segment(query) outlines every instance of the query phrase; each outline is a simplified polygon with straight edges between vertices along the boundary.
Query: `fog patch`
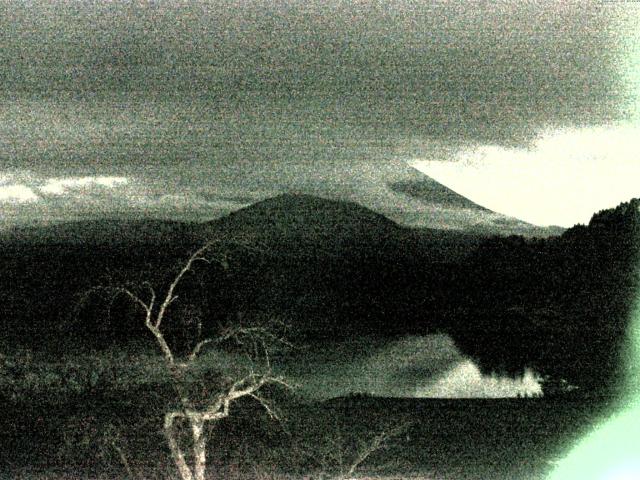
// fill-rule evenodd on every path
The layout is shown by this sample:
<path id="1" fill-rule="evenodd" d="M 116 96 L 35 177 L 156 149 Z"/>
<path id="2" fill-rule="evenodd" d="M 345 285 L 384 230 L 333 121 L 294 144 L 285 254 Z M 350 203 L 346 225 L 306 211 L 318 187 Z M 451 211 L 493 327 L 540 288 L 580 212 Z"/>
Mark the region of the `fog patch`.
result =
<path id="1" fill-rule="evenodd" d="M 443 376 L 433 383 L 424 387 L 419 387 L 416 391 L 416 396 L 434 398 L 506 398 L 540 396 L 542 395 L 541 377 L 528 368 L 520 378 L 512 378 L 493 374 L 489 375 L 482 374 L 478 366 L 469 359 L 460 362 Z"/>
<path id="2" fill-rule="evenodd" d="M 408 336 L 394 340 L 369 338 L 359 338 L 348 341 L 326 342 L 308 347 L 302 352 L 288 357 L 280 366 L 283 374 L 299 386 L 297 392 L 306 397 L 324 399 L 361 393 L 384 397 L 425 398 L 506 398 L 522 396 L 537 396 L 542 394 L 540 379 L 533 371 L 527 369 L 521 379 L 482 374 L 474 362 L 462 355 L 449 335 L 438 334 L 421 336 Z"/>
<path id="3" fill-rule="evenodd" d="M 71 193 L 81 193 L 86 194 L 92 189 L 97 189 L 101 190 L 114 188 L 121 185 L 125 185 L 129 182 L 126 177 L 104 176 L 86 176 L 84 177 L 52 178 L 47 179 L 44 185 L 40 186 L 39 190 L 43 193 L 50 195 L 63 195 Z"/>
<path id="4" fill-rule="evenodd" d="M 30 188 L 24 185 L 18 184 L 10 184 L 4 185 L 0 184 L 0 202 L 17 203 L 28 203 L 38 201 L 39 199 L 38 195 Z"/>

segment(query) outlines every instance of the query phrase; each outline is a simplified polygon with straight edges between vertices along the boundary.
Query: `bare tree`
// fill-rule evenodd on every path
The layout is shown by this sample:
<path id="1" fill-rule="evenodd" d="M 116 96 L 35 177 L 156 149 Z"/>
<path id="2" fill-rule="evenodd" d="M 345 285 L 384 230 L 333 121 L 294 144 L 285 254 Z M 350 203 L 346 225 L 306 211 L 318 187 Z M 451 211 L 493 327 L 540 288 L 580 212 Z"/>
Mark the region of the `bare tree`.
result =
<path id="1" fill-rule="evenodd" d="M 193 253 L 165 289 L 159 293 L 148 281 L 143 284 L 140 292 L 133 288 L 119 287 L 114 289 L 116 294 L 125 295 L 142 311 L 146 328 L 151 332 L 161 353 L 172 385 L 178 397 L 178 406 L 165 412 L 163 428 L 170 452 L 182 480 L 204 480 L 207 463 L 206 452 L 207 436 L 203 430 L 208 422 L 214 422 L 229 416 L 231 405 L 240 398 L 247 397 L 257 400 L 271 417 L 277 418 L 276 412 L 260 393 L 262 388 L 271 383 L 289 387 L 284 378 L 273 374 L 269 354 L 269 346 L 276 342 L 287 342 L 267 326 L 250 326 L 236 323 L 222 328 L 213 336 L 201 338 L 202 324 L 199 318 L 196 323 L 198 337 L 186 354 L 178 355 L 172 350 L 163 330 L 167 323 L 172 304 L 178 299 L 176 291 L 187 275 L 193 272 L 195 264 L 199 262 L 216 263 L 225 269 L 229 267 L 226 255 L 214 254 L 213 247 L 218 242 L 210 242 Z M 205 398 L 197 398 L 190 387 L 194 375 L 198 374 L 197 361 L 203 350 L 230 341 L 250 347 L 250 361 L 247 368 L 239 369 L 241 373 L 236 372 L 230 377 L 221 375 L 215 391 L 206 394 Z M 186 423 L 190 431 L 192 455 L 189 463 L 179 441 L 179 423 Z"/>
<path id="2" fill-rule="evenodd" d="M 402 423 L 386 428 L 369 439 L 359 441 L 354 455 L 349 463 L 347 468 L 342 474 L 343 477 L 352 477 L 360 466 L 373 454 L 388 447 L 390 441 L 405 433 L 411 424 L 407 422 Z"/>
<path id="3" fill-rule="evenodd" d="M 312 459 L 320 469 L 320 473 L 317 478 L 328 478 L 336 480 L 355 480 L 354 477 L 360 469 L 372 456 L 386 449 L 400 437 L 406 434 L 414 422 L 399 419 L 388 423 L 380 428 L 376 434 L 364 434 L 352 432 L 348 427 L 336 425 L 322 425 L 325 429 L 324 435 L 315 436 L 313 446 L 306 443 L 297 445 L 297 453 L 304 457 Z"/>

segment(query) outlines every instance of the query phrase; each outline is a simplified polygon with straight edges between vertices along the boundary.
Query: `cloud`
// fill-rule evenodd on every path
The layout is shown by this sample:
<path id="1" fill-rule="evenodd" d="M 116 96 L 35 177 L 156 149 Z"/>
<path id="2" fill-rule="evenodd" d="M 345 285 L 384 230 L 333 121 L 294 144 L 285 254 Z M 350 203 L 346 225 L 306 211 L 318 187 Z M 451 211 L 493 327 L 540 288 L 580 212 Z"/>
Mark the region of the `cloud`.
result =
<path id="1" fill-rule="evenodd" d="M 32 189 L 27 186 L 19 184 L 13 184 L 1 185 L 0 183 L 0 202 L 17 203 L 26 203 L 35 202 L 39 200 L 38 196 Z"/>
<path id="2" fill-rule="evenodd" d="M 618 91 L 616 53 L 621 33 L 610 9 L 597 8 L 597 2 L 553 2 L 551 7 L 534 2 L 476 2 L 472 10 L 456 2 L 419 2 L 408 0 L 390 0 L 380 9 L 377 2 L 345 2 L 332 0 L 324 2 L 264 2 L 259 9 L 249 6 L 252 2 L 217 2 L 215 9 L 206 1 L 146 8 L 126 8 L 118 2 L 83 2 L 83 9 L 63 2 L 55 7 L 16 3 L 10 15 L 0 19 L 0 29 L 15 32 L 3 45 L 12 67 L 2 77 L 6 91 L 30 89 L 76 92 L 96 90 L 171 92 L 187 89 L 214 90 L 216 98 L 238 97 L 238 79 L 253 91 L 323 92 L 323 99 L 360 97 L 376 107 L 375 114 L 391 124 L 429 125 L 434 133 L 449 132 L 487 134 L 498 127 L 504 134 L 514 129 L 514 122 L 540 113 L 558 116 L 576 111 L 586 116 L 603 116 L 609 113 L 606 107 Z"/>
<path id="3" fill-rule="evenodd" d="M 413 160 L 411 166 L 473 201 L 494 211 L 538 225 L 557 225 L 569 227 L 577 223 L 587 223 L 594 212 L 611 207 L 640 195 L 640 166 L 637 149 L 640 126 L 606 126 L 604 127 L 577 128 L 548 131 L 542 135 L 528 148 L 512 148 L 495 145 L 481 145 L 460 150 L 453 161 Z"/>
<path id="4" fill-rule="evenodd" d="M 129 178 L 113 176 L 81 176 L 47 177 L 30 170 L 17 170 L 0 174 L 0 200 L 2 217 L 2 228 L 27 222 L 41 222 L 62 221 L 83 218 L 91 218 L 117 215 L 134 210 L 136 193 L 140 190 L 139 185 L 130 185 Z"/>
<path id="5" fill-rule="evenodd" d="M 40 186 L 39 189 L 42 193 L 50 195 L 64 195 L 73 192 L 77 192 L 88 193 L 92 188 L 106 189 L 113 188 L 122 185 L 128 184 L 128 179 L 124 177 L 106 176 L 86 176 L 84 177 L 49 178 L 44 185 Z"/>
<path id="6" fill-rule="evenodd" d="M 103 193 L 110 189 L 129 184 L 128 179 L 124 177 L 108 176 L 95 176 L 48 178 L 42 178 L 29 171 L 21 171 L 0 175 L 0 201 L 16 203 L 32 203 L 45 199 L 36 192 L 46 196 L 55 196 L 60 197 L 72 195 L 79 197 Z"/>
<path id="7" fill-rule="evenodd" d="M 27 170 L 0 173 L 0 204 L 2 204 L 3 226 L 36 221 L 52 222 L 80 219 L 124 217 L 149 217 L 188 221 L 202 221 L 216 218 L 248 205 L 252 201 L 247 197 L 240 197 L 233 192 L 213 187 L 209 192 L 178 185 L 169 187 L 166 182 L 145 182 L 133 177 L 101 175 L 76 175 L 49 177 Z"/>

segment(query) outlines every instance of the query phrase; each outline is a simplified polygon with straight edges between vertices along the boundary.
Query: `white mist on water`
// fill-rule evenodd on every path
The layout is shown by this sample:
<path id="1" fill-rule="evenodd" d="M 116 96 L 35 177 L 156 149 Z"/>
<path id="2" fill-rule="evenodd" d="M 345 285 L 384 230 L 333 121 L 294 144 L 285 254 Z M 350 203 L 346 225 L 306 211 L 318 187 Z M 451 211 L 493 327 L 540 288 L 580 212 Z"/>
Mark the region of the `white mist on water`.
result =
<path id="1" fill-rule="evenodd" d="M 483 374 L 474 362 L 462 354 L 448 335 L 437 334 L 422 336 L 409 336 L 389 342 L 385 340 L 362 339 L 332 344 L 323 344 L 315 351 L 306 351 L 304 359 L 293 359 L 283 367 L 284 374 L 300 385 L 299 393 L 314 398 L 329 398 L 347 395 L 351 393 L 365 393 L 385 397 L 428 398 L 510 398 L 542 395 L 541 379 L 531 370 L 526 370 L 522 376 L 514 378 L 503 376 Z"/>
<path id="2" fill-rule="evenodd" d="M 482 374 L 478 366 L 470 360 L 464 360 L 447 372 L 447 374 L 428 386 L 418 388 L 415 396 L 434 398 L 507 398 L 541 396 L 542 392 L 541 378 L 530 369 L 526 369 L 521 377 L 514 378 L 503 376 Z"/>

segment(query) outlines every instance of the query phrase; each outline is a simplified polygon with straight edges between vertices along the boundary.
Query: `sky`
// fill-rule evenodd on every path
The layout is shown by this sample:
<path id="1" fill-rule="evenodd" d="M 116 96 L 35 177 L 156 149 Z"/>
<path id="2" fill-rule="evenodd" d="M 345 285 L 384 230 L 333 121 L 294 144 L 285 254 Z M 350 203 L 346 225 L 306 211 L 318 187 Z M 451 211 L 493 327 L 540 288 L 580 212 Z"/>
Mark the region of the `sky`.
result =
<path id="1" fill-rule="evenodd" d="M 569 227 L 577 223 L 588 224 L 593 213 L 639 196 L 640 160 L 639 147 L 640 129 L 634 125 L 619 125 L 582 128 L 558 129 L 540 134 L 527 149 L 489 145 L 478 146 L 457 153 L 457 161 L 416 160 L 412 165 L 420 171 L 486 208 L 538 225 L 556 225 Z"/>
<path id="2" fill-rule="evenodd" d="M 477 202 L 486 201 L 473 185 L 509 185 L 488 208 L 541 225 L 569 225 L 585 219 L 592 204 L 575 206 L 614 163 L 619 173 L 609 182 L 631 177 L 637 124 L 638 72 L 637 10 L 633 3 L 596 1 L 461 2 L 393 0 L 341 1 L 91 2 L 49 0 L 44 2 L 0 1 L 0 224 L 7 226 L 28 222 L 52 222 L 70 219 L 145 216 L 205 221 L 285 190 L 356 201 L 407 225 L 462 229 L 481 224 L 505 224 L 493 213 L 445 199 L 430 174 Z M 572 197 L 553 197 L 564 216 L 549 215 L 554 204 L 541 204 L 531 212 L 532 199 L 542 198 L 539 189 L 517 202 L 506 201 L 517 177 L 534 170 L 541 182 L 555 176 L 564 188 L 585 171 L 592 171 Z M 617 196 L 599 202 L 617 204 L 634 190 L 627 183 Z M 455 172 L 454 178 L 440 178 L 433 165 Z M 484 172 L 469 185 L 469 165 Z M 394 188 L 400 183 L 422 193 L 418 196 Z M 583 162 L 595 162 L 598 168 L 582 169 Z M 613 142 L 620 155 L 605 151 Z M 588 138 L 598 138 L 598 146 L 591 149 Z M 512 202 L 525 208 L 506 208 Z"/>

